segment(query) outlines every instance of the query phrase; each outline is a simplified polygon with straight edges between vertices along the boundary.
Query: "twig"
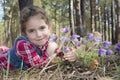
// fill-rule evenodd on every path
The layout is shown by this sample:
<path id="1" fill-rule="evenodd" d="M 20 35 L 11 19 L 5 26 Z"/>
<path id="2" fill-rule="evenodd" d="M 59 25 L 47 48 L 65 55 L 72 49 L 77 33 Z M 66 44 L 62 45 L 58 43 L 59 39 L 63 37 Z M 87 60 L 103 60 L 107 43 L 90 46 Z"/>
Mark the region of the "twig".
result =
<path id="1" fill-rule="evenodd" d="M 40 72 L 39 74 L 39 78 L 40 80 L 40 75 L 45 71 L 47 67 L 50 63 L 56 56 L 58 54 L 53 54 L 53 55 L 50 59 L 49 61 L 45 66 Z"/>

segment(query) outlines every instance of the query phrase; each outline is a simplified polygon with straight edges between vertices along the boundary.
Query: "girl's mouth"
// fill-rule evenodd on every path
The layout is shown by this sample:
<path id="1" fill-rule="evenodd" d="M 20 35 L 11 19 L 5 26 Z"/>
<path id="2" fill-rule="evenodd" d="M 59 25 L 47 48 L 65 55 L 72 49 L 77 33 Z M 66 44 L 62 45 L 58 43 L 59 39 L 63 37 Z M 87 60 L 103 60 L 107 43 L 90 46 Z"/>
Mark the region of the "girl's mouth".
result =
<path id="1" fill-rule="evenodd" d="M 37 39 L 37 41 L 41 41 L 45 39 L 43 38 L 39 39 Z"/>

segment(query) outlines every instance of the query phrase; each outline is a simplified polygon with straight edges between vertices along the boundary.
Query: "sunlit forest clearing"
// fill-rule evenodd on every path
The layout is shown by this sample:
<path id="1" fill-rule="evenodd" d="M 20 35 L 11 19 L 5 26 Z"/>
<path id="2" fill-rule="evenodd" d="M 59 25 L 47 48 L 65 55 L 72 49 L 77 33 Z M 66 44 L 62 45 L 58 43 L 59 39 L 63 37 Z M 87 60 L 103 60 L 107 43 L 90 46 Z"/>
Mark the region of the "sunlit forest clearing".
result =
<path id="1" fill-rule="evenodd" d="M 0 68 L 0 80 L 120 80 L 120 0 L 0 0 L 0 3 L 2 7 L 2 9 L 4 13 L 2 19 L 1 21 L 0 19 L 0 46 L 2 45 L 10 47 L 12 46 L 16 38 L 20 35 L 21 35 L 19 19 L 20 19 L 20 12 L 23 8 L 27 6 L 34 5 L 39 6 L 45 9 L 46 12 L 50 19 L 52 27 L 52 33 L 49 39 L 58 43 L 63 53 L 65 54 L 69 48 L 70 47 L 76 48 L 75 49 L 78 54 L 78 60 L 74 62 L 69 62 L 61 58 L 53 56 L 45 67 L 41 68 L 37 67 L 33 67 L 28 69 L 17 69 L 13 70 Z"/>

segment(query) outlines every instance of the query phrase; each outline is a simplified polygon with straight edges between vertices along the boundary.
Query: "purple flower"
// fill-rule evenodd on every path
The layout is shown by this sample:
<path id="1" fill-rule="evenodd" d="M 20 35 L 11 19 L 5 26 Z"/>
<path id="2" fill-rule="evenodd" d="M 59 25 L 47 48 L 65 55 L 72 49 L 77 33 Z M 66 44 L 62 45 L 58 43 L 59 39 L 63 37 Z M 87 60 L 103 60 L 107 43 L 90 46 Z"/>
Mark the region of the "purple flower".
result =
<path id="1" fill-rule="evenodd" d="M 70 49 L 68 47 L 64 47 L 63 50 L 64 52 L 68 52 Z"/>
<path id="2" fill-rule="evenodd" d="M 94 36 L 93 33 L 89 33 L 87 36 L 89 40 L 93 40 Z"/>
<path id="3" fill-rule="evenodd" d="M 85 50 L 86 46 L 87 45 L 82 43 L 80 46 L 81 49 L 84 50 Z"/>
<path id="4" fill-rule="evenodd" d="M 109 49 L 109 50 L 106 51 L 106 55 L 109 55 L 113 54 L 113 51 Z"/>
<path id="5" fill-rule="evenodd" d="M 64 43 L 68 41 L 67 37 L 66 36 L 62 36 L 61 39 L 62 42 Z"/>
<path id="6" fill-rule="evenodd" d="M 99 56 L 104 56 L 106 54 L 106 50 L 102 48 L 100 48 L 98 52 L 99 54 Z"/>
<path id="7" fill-rule="evenodd" d="M 93 35 L 94 33 L 94 37 L 99 38 L 103 37 L 102 36 L 102 34 L 98 32 L 94 32 Z"/>
<path id="8" fill-rule="evenodd" d="M 102 34 L 98 33 L 100 32 L 95 32 L 93 33 L 94 37 L 94 41 L 96 42 L 100 42 L 102 38 Z"/>
<path id="9" fill-rule="evenodd" d="M 95 43 L 96 42 L 100 42 L 102 40 L 98 38 L 94 38 Z"/>
<path id="10" fill-rule="evenodd" d="M 111 46 L 111 42 L 107 41 L 105 41 L 104 40 L 103 45 L 105 48 L 109 48 Z"/>
<path id="11" fill-rule="evenodd" d="M 77 44 L 78 47 L 82 46 L 81 45 L 81 41 L 78 41 Z"/>
<path id="12" fill-rule="evenodd" d="M 61 32 L 64 33 L 68 33 L 70 30 L 70 28 L 68 27 L 66 28 L 62 28 Z"/>
<path id="13" fill-rule="evenodd" d="M 116 43 L 115 45 L 115 49 L 118 53 L 120 50 L 120 42 L 118 43 Z"/>
<path id="14" fill-rule="evenodd" d="M 50 34 L 50 39 L 48 40 L 55 42 L 56 42 L 58 38 L 56 34 L 52 34 L 51 36 Z"/>
<path id="15" fill-rule="evenodd" d="M 74 41 L 78 41 L 78 39 L 77 38 L 81 36 L 74 34 L 71 36 L 71 40 Z"/>

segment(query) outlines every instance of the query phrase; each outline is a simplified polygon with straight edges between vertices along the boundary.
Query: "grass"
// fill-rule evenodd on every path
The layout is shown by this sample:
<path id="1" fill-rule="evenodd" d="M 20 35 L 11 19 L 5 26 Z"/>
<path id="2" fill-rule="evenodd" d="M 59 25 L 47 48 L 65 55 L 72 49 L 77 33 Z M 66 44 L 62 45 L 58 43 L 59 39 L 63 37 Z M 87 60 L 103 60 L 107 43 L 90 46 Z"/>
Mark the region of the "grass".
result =
<path id="1" fill-rule="evenodd" d="M 61 61 L 55 62 L 48 66 L 47 65 L 45 69 L 44 69 L 36 67 L 30 68 L 26 70 L 17 69 L 15 70 L 11 70 L 8 72 L 6 71 L 8 70 L 1 69 L 0 72 L 1 72 L 0 75 L 0 80 L 120 80 L 120 54 L 119 57 L 116 53 L 116 55 L 113 55 L 108 58 L 109 57 L 104 57 L 104 65 L 101 65 L 101 63 L 98 59 L 99 65 L 93 70 L 91 70 L 90 67 L 90 63 L 88 62 L 89 64 L 88 65 L 83 63 L 84 62 L 84 58 L 81 58 L 77 61 L 72 63 L 71 61 L 71 63 L 67 61 Z M 8 73 L 8 74 L 7 76 L 6 73 Z M 42 74 L 41 72 L 42 70 Z"/>
<path id="2" fill-rule="evenodd" d="M 60 47 L 61 50 L 64 45 L 64 47 L 69 46 L 75 46 L 76 50 L 77 54 L 78 52 L 79 57 L 77 61 L 73 62 L 64 61 L 63 59 L 57 58 L 56 58 L 54 54 L 53 56 L 45 67 L 41 68 L 37 67 L 33 67 L 26 70 L 19 69 L 13 70 L 6 69 L 8 70 L 1 69 L 0 78 L 0 80 L 120 80 L 120 54 L 116 53 L 109 55 L 99 56 L 98 54 L 98 50 L 103 47 L 102 42 L 99 43 L 99 44 L 94 41 L 89 41 L 85 36 L 85 39 L 82 39 L 81 42 L 86 44 L 87 45 L 82 44 L 78 47 L 74 45 L 75 43 L 70 44 L 70 42 L 66 43 L 70 45 L 67 45 L 61 44 Z M 99 33 L 97 31 L 97 38 L 99 37 Z M 114 46 L 110 46 L 110 48 L 114 48 Z M 95 36 L 96 38 L 96 34 L 95 32 Z M 69 40 L 71 40 L 70 38 Z"/>

